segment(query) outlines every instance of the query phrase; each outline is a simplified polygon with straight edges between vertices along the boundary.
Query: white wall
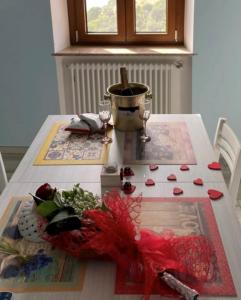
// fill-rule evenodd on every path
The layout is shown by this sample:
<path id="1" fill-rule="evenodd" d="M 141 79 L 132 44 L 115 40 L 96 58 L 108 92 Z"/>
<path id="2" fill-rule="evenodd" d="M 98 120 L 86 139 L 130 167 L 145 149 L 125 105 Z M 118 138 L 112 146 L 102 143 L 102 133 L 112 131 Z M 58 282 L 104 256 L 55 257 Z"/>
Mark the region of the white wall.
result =
<path id="1" fill-rule="evenodd" d="M 50 54 L 54 52 L 53 43 L 50 7 L 50 0 L 1 0 L 0 3 L 0 146 L 25 146 L 29 145 L 48 114 L 59 114 L 59 109 L 56 73 L 56 69 L 54 59 Z"/>
<path id="2" fill-rule="evenodd" d="M 193 90 L 192 94 L 193 112 L 202 114 L 206 126 L 210 136 L 213 140 L 214 133 L 219 116 L 226 116 L 235 130 L 241 140 L 241 32 L 241 19 L 240 15 L 241 11 L 241 0 L 196 0 L 195 7 L 194 51 L 198 54 L 193 57 Z"/>

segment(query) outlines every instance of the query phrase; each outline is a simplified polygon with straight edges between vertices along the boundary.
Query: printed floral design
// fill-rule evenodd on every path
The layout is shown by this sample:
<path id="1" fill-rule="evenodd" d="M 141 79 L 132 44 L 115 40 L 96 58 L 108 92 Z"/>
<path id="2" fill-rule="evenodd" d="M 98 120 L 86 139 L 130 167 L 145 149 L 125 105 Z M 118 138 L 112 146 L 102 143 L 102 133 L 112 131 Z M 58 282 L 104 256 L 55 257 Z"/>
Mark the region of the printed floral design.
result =
<path id="1" fill-rule="evenodd" d="M 69 132 L 64 131 L 65 125 L 61 125 L 58 130 L 54 138 L 51 143 L 47 152 L 44 159 L 47 160 L 100 160 L 102 155 L 103 146 L 101 143 L 102 135 L 97 133 L 89 136 L 88 135 L 72 134 Z"/>
<path id="2" fill-rule="evenodd" d="M 0 242 L 0 277 L 5 279 L 13 277 L 21 276 L 28 277 L 30 276 L 32 272 L 36 271 L 46 266 L 53 261 L 53 258 L 49 256 L 45 253 L 43 249 L 38 250 L 37 254 L 31 255 L 24 255 L 18 250 L 14 247 L 5 239 L 1 237 Z"/>
<path id="3" fill-rule="evenodd" d="M 141 142 L 140 135 L 142 135 L 142 130 L 134 132 L 125 132 L 124 164 L 133 164 L 137 163 L 142 164 L 148 164 L 152 163 L 161 164 L 195 164 L 196 162 L 188 129 L 185 122 L 151 122 L 147 124 L 147 134 L 151 136 L 151 142 L 144 144 Z"/>

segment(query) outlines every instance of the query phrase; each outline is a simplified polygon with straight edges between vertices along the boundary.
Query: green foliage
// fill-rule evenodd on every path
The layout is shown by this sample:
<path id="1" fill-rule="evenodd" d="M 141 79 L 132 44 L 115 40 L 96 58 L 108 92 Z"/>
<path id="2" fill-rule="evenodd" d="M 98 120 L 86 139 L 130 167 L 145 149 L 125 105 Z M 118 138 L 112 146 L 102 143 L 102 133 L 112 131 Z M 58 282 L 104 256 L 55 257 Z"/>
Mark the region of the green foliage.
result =
<path id="1" fill-rule="evenodd" d="M 39 214 L 44 217 L 47 217 L 51 215 L 55 212 L 59 210 L 59 208 L 53 201 L 49 200 L 47 201 L 45 201 L 38 206 L 37 207 L 36 209 Z"/>
<path id="2" fill-rule="evenodd" d="M 136 32 L 166 32 L 166 0 L 136 0 Z M 108 4 L 101 7 L 93 7 L 87 11 L 88 25 L 88 32 L 107 32 L 105 33 L 117 32 L 117 27 L 116 4 L 116 0 L 109 0 Z"/>
<path id="3" fill-rule="evenodd" d="M 101 204 L 99 201 L 98 197 L 93 195 L 94 194 L 90 192 L 82 189 L 79 185 L 80 184 L 76 184 L 72 189 L 73 190 L 66 190 L 61 192 L 57 190 L 54 201 L 57 206 L 62 208 L 67 207 L 72 207 L 74 210 L 76 214 L 81 214 L 84 210 L 99 208 Z"/>

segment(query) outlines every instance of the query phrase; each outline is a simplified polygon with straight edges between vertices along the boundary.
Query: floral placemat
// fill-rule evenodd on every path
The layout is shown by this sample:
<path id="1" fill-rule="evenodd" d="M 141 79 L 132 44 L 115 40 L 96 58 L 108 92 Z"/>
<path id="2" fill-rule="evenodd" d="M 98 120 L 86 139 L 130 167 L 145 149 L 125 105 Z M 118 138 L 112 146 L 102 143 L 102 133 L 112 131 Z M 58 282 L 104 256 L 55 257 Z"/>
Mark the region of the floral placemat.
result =
<path id="1" fill-rule="evenodd" d="M 215 254 L 212 260 L 212 264 L 209 271 L 210 280 L 203 284 L 200 291 L 193 280 L 187 284 L 192 288 L 197 289 L 200 295 L 215 296 L 236 296 L 236 293 L 231 274 L 225 253 L 210 201 L 208 198 L 143 198 L 141 212 L 141 227 L 150 229 L 161 234 L 167 231 L 171 231 L 178 236 L 205 235 L 212 244 Z M 116 285 L 116 294 L 143 294 L 143 282 L 139 282 L 134 280 L 130 269 L 130 274 L 124 274 L 117 270 Z M 173 291 L 164 284 L 158 283 L 155 288 L 154 294 L 159 294 L 168 297 L 174 297 Z"/>
<path id="2" fill-rule="evenodd" d="M 52 127 L 37 157 L 34 162 L 34 165 L 62 165 L 85 164 L 85 165 L 92 164 L 104 164 L 107 162 L 110 145 L 104 145 L 100 142 L 104 134 L 96 133 L 89 135 L 78 134 L 69 132 L 64 130 L 67 124 L 65 123 L 55 123 Z M 111 134 L 111 129 L 108 132 L 109 137 Z"/>
<path id="3" fill-rule="evenodd" d="M 3 242 L 17 250 L 23 256 L 27 256 L 44 252 L 44 256 L 40 254 L 42 260 L 48 258 L 49 263 L 39 268 L 34 260 L 35 265 L 31 264 L 26 264 L 24 269 L 25 273 L 16 265 L 15 268 L 6 268 L 6 262 L 2 249 L 0 252 L 0 266 L 1 270 L 0 281 L 0 291 L 25 293 L 32 292 L 45 292 L 52 291 L 56 292 L 63 291 L 81 291 L 83 286 L 85 275 L 86 266 L 85 263 L 67 255 L 66 253 L 53 248 L 52 245 L 44 241 L 39 243 L 35 243 L 27 241 L 21 237 L 17 226 L 19 213 L 24 202 L 31 199 L 28 197 L 14 197 L 11 200 L 0 222 L 1 227 L 1 250 L 2 248 Z M 5 263 L 5 271 L 2 273 L 3 265 Z"/>
<path id="4" fill-rule="evenodd" d="M 142 143 L 140 137 L 144 133 L 140 130 L 133 132 L 125 132 L 124 153 L 124 157 L 123 159 L 125 164 L 196 164 L 196 160 L 187 126 L 185 122 L 147 122 L 147 135 L 151 136 L 151 141 L 146 143 Z"/>

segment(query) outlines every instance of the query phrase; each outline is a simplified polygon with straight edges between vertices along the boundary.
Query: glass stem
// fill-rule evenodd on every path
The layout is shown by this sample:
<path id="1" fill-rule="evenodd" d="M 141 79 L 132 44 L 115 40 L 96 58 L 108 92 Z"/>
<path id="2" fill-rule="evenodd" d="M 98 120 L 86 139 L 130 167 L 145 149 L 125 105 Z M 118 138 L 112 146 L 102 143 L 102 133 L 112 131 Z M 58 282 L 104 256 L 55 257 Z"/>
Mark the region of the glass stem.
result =
<path id="1" fill-rule="evenodd" d="M 146 120 L 143 121 L 144 127 L 144 136 L 146 137 L 147 136 L 146 131 Z"/>
<path id="2" fill-rule="evenodd" d="M 108 123 L 104 122 L 104 127 L 105 135 L 105 139 L 107 139 L 107 124 Z"/>

